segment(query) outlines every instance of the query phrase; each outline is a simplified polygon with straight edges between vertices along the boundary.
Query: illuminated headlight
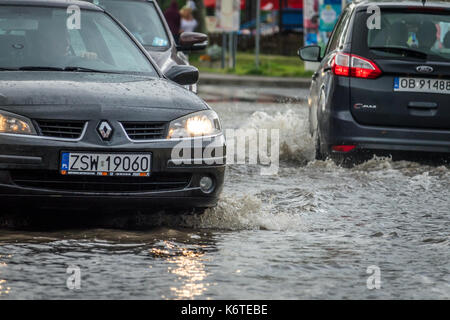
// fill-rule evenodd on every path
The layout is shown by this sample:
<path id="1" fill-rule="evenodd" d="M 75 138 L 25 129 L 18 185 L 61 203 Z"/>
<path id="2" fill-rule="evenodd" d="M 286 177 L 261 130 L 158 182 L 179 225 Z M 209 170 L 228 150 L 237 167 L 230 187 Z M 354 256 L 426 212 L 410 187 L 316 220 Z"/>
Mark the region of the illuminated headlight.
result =
<path id="1" fill-rule="evenodd" d="M 184 138 L 216 135 L 221 133 L 221 127 L 220 122 L 218 116 L 214 111 L 210 110 L 198 112 L 180 118 L 175 120 L 170 123 L 168 135 L 168 139 Z"/>
<path id="2" fill-rule="evenodd" d="M 33 126 L 30 120 L 24 117 L 17 115 L 4 111 L 0 111 L 0 133 L 18 134 L 31 135 L 36 135 L 36 131 Z"/>

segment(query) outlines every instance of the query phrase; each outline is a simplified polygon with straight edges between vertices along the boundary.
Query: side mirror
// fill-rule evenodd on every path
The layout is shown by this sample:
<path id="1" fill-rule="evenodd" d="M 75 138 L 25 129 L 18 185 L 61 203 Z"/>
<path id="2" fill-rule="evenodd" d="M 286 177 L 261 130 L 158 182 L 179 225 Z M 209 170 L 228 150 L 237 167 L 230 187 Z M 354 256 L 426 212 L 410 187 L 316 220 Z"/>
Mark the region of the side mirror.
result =
<path id="1" fill-rule="evenodd" d="M 183 32 L 180 36 L 179 41 L 179 45 L 177 45 L 177 50 L 180 51 L 197 51 L 206 49 L 206 48 L 208 44 L 208 37 L 206 34 L 194 32 Z"/>
<path id="2" fill-rule="evenodd" d="M 322 61 L 321 60 L 321 55 L 320 57 L 321 52 L 321 48 L 322 47 L 313 45 L 314 46 L 307 46 L 300 49 L 299 48 L 298 54 L 300 58 L 301 59 L 305 61 L 318 62 Z"/>
<path id="3" fill-rule="evenodd" d="M 165 74 L 166 77 L 171 80 L 181 85 L 192 85 L 197 83 L 199 78 L 199 73 L 198 69 L 192 66 L 186 65 L 174 65 L 173 67 L 168 70 Z"/>

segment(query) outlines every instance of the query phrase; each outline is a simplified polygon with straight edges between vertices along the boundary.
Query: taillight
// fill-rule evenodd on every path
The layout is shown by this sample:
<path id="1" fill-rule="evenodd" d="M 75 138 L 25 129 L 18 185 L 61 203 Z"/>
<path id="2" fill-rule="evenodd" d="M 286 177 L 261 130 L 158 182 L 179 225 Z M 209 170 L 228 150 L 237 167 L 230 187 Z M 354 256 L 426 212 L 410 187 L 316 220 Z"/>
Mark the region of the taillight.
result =
<path id="1" fill-rule="evenodd" d="M 349 54 L 345 54 L 337 53 L 333 59 L 332 65 L 332 69 L 335 75 L 348 76 L 350 75 L 350 60 L 351 56 Z"/>
<path id="2" fill-rule="evenodd" d="M 342 53 L 337 53 L 334 57 L 332 61 L 332 70 L 335 75 L 356 77 L 359 78 L 374 79 L 380 76 L 382 72 L 376 64 L 370 60 L 359 56 L 350 54 Z"/>
<path id="3" fill-rule="evenodd" d="M 354 145 L 335 145 L 331 147 L 333 151 L 346 153 L 351 151 L 355 149 L 357 147 Z"/>

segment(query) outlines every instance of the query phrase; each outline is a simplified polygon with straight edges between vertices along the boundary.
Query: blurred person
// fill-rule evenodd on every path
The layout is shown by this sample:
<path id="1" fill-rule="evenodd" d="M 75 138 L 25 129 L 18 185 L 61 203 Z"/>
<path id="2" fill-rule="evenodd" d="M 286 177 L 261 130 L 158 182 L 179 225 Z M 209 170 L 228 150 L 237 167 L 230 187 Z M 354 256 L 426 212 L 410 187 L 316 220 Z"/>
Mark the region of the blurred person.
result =
<path id="1" fill-rule="evenodd" d="M 140 43 L 141 43 L 145 42 L 141 34 L 142 31 L 135 22 L 135 20 L 133 16 L 127 11 L 119 11 L 114 14 L 117 19 L 118 20 L 125 25 L 130 32 Z"/>
<path id="2" fill-rule="evenodd" d="M 444 48 L 449 49 L 450 49 L 450 31 L 448 31 L 444 37 L 443 44 Z"/>
<path id="3" fill-rule="evenodd" d="M 198 24 L 197 20 L 193 17 L 192 10 L 190 7 L 184 6 L 180 11 L 181 18 L 181 22 L 180 31 L 183 32 L 192 32 L 197 28 Z"/>
<path id="4" fill-rule="evenodd" d="M 436 42 L 437 38 L 437 29 L 434 23 L 433 23 L 429 21 L 425 21 L 420 25 L 416 34 L 418 42 L 418 48 L 425 51 L 429 51 L 432 49 Z"/>
<path id="5" fill-rule="evenodd" d="M 389 43 L 390 45 L 400 47 L 408 47 L 407 41 L 408 43 L 409 33 L 407 27 L 404 22 L 396 22 L 391 25 L 390 30 L 391 28 Z"/>
<path id="6" fill-rule="evenodd" d="M 169 8 L 164 12 L 164 15 L 171 31 L 176 41 L 177 42 L 178 42 L 180 31 L 181 17 L 179 11 L 178 4 L 176 0 L 172 0 L 172 1 Z"/>
<path id="7" fill-rule="evenodd" d="M 44 66 L 58 65 L 63 67 L 72 66 L 71 64 L 79 62 L 78 59 L 94 60 L 99 58 L 95 52 L 82 51 L 77 56 L 71 45 L 69 32 L 65 26 L 65 21 L 61 21 L 62 28 L 55 28 L 56 23 L 51 20 L 41 22 L 38 31 L 38 35 L 36 44 L 37 52 L 34 63 L 38 66 L 46 67 Z M 52 34 L 52 37 L 48 37 L 48 34 Z"/>
<path id="8" fill-rule="evenodd" d="M 69 37 L 67 29 L 63 27 L 61 28 L 55 28 L 55 23 L 51 20 L 41 21 L 38 31 L 38 35 L 36 45 L 37 50 L 36 51 L 38 54 L 34 57 L 40 60 L 35 64 L 43 66 L 55 64 L 60 65 L 65 63 L 69 55 L 70 57 L 71 51 L 69 45 Z M 48 38 L 48 34 L 52 34 L 52 36 Z"/>
<path id="9" fill-rule="evenodd" d="M 449 34 L 450 32 L 450 23 L 446 23 L 440 22 L 439 25 L 441 45 L 444 46 L 444 40 L 448 33 Z"/>

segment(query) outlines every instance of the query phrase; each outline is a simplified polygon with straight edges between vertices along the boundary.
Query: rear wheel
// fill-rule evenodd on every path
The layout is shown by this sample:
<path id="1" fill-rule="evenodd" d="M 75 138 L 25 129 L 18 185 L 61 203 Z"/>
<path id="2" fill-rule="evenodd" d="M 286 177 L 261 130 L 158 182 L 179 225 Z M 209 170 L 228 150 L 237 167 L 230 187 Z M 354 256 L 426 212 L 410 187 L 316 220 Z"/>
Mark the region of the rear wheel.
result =
<path id="1" fill-rule="evenodd" d="M 370 159 L 373 155 L 373 154 L 365 152 L 357 151 L 353 151 L 348 153 L 334 152 L 330 153 L 330 158 L 334 161 L 336 165 L 341 166 L 346 168 L 350 168 L 354 166 L 362 163 Z"/>
<path id="2" fill-rule="evenodd" d="M 353 160 L 351 156 L 345 154 L 339 153 L 332 153 L 331 152 L 330 157 L 337 166 L 345 166 L 343 167 L 351 166 L 353 162 Z"/>
<path id="3" fill-rule="evenodd" d="M 325 160 L 327 156 L 323 151 L 323 148 L 321 142 L 320 136 L 318 131 L 316 131 L 314 135 L 315 137 L 315 159 L 318 160 Z"/>

